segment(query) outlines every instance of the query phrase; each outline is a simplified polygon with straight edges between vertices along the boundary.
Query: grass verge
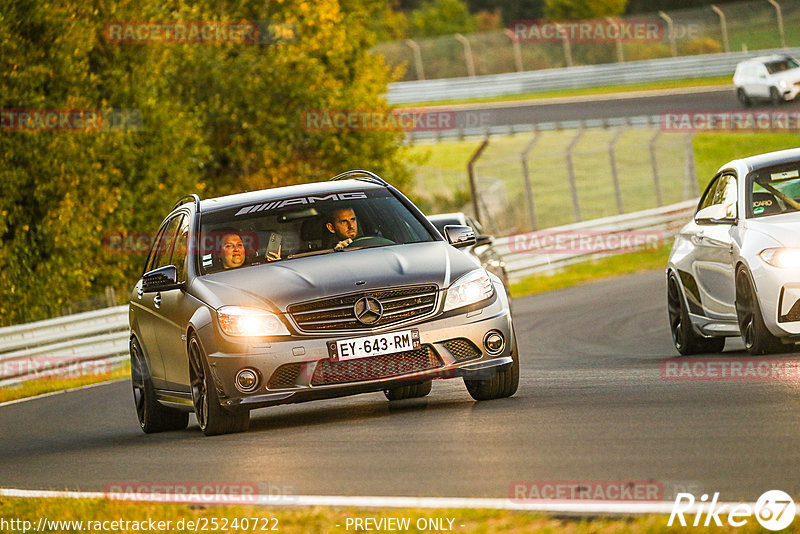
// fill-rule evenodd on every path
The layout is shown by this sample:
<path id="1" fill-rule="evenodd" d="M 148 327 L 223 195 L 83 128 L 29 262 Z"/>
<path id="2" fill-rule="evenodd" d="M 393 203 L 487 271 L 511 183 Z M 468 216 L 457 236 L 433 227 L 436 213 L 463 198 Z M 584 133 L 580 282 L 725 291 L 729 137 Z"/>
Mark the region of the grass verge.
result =
<path id="1" fill-rule="evenodd" d="M 524 100 L 535 100 L 562 97 L 573 97 L 653 90 L 680 89 L 724 85 L 729 84 L 733 92 L 732 76 L 728 76 L 675 80 L 626 84 L 607 85 L 594 87 L 543 91 L 493 97 L 468 99 L 455 99 L 439 101 L 432 101 L 409 104 L 409 107 L 443 106 L 450 105 L 479 103 L 510 102 Z"/>
<path id="2" fill-rule="evenodd" d="M 666 268 L 671 243 L 663 245 L 660 249 L 621 254 L 600 258 L 587 262 L 571 265 L 560 269 L 553 274 L 539 274 L 530 276 L 510 285 L 510 290 L 513 297 L 519 297 L 573 286 L 590 281 L 643 271 Z"/>
<path id="3" fill-rule="evenodd" d="M 89 375 L 71 378 L 45 378 L 29 380 L 12 386 L 7 386 L 0 389 L 0 403 L 36 396 L 61 390 L 70 389 L 102 382 L 116 380 L 130 377 L 130 364 L 126 365 L 106 373 Z"/>
<path id="4" fill-rule="evenodd" d="M 39 532 L 123 532 L 127 533 L 152 532 L 193 532 L 197 531 L 236 532 L 261 532 L 267 530 L 285 533 L 321 533 L 363 531 L 354 527 L 354 520 L 409 519 L 409 529 L 382 529 L 409 532 L 427 532 L 439 530 L 451 530 L 463 534 L 497 532 L 512 534 L 533 532 L 564 533 L 628 532 L 632 533 L 683 532 L 686 527 L 667 527 L 668 515 L 651 515 L 628 518 L 576 518 L 554 517 L 539 513 L 498 510 L 451 509 L 370 509 L 321 507 L 275 508 L 240 506 L 207 506 L 153 503 L 137 503 L 100 499 L 40 499 L 0 498 L 0 517 L 29 522 L 31 532 L 37 527 L 41 518 L 46 518 L 51 526 L 53 521 L 83 521 L 80 529 L 76 525 L 44 528 Z M 713 530 L 742 533 L 756 532 L 758 523 L 751 519 L 744 527 Z M 429 520 L 441 521 L 443 529 L 434 528 Z M 152 530 L 150 520 L 163 523 Z M 241 528 L 244 518 L 248 518 L 248 528 Z M 132 522 L 146 522 L 134 529 Z M 697 527 L 692 530 L 704 532 L 709 530 Z M 235 519 L 239 528 L 232 528 Z M 110 521 L 120 521 L 115 527 Z"/>

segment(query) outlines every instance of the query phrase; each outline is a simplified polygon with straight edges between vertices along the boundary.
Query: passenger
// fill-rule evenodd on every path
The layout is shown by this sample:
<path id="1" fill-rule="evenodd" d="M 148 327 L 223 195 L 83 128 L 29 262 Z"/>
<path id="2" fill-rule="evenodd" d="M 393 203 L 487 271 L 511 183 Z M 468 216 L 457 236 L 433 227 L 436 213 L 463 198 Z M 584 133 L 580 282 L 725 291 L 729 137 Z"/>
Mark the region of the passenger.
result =
<path id="1" fill-rule="evenodd" d="M 223 269 L 229 269 L 238 268 L 246 264 L 247 256 L 245 246 L 239 232 L 227 229 L 222 231 L 223 232 L 221 244 L 221 260 Z M 277 252 L 268 253 L 265 258 L 268 262 L 280 260 L 280 255 L 281 251 L 279 247 Z"/>

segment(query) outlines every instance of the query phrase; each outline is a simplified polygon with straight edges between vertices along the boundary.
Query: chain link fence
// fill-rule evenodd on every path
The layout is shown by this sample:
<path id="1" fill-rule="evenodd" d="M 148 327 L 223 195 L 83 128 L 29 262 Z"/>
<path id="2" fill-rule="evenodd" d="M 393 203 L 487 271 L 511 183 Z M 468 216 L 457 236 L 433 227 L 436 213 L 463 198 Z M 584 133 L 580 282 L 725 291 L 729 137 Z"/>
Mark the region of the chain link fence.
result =
<path id="1" fill-rule="evenodd" d="M 428 160 L 416 167 L 414 198 L 426 213 L 463 211 L 477 217 L 497 237 L 663 206 L 694 198 L 699 194 L 690 133 L 666 133 L 656 127 L 627 125 L 614 128 L 587 128 L 541 131 L 517 135 L 442 141 L 435 151 L 425 144 L 416 145 L 414 150 L 423 156 L 428 155 Z M 472 201 L 467 165 L 470 159 L 485 141 L 489 141 L 473 166 L 477 202 Z"/>
<path id="2" fill-rule="evenodd" d="M 659 40 L 631 41 L 574 41 L 546 42 L 515 37 L 514 31 L 506 29 L 463 36 L 459 35 L 384 43 L 374 46 L 373 52 L 384 56 L 391 67 L 406 66 L 403 81 L 485 75 L 582 65 L 589 65 L 721 52 L 781 48 L 800 45 L 800 2 L 785 0 L 759 0 L 617 18 L 630 23 L 649 21 L 664 28 Z"/>

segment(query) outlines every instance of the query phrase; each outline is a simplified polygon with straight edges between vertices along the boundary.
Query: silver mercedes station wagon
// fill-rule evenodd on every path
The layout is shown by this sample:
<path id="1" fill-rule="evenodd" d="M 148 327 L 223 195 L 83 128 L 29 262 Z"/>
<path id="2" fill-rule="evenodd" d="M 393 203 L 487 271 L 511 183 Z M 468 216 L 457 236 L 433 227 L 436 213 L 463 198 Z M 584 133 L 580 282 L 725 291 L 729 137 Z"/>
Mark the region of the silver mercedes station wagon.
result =
<path id="1" fill-rule="evenodd" d="M 141 428 L 147 433 L 186 428 L 192 411 L 206 436 L 248 430 L 251 409 L 379 391 L 391 401 L 428 395 L 433 379 L 462 378 L 470 395 L 477 401 L 507 397 L 516 393 L 519 376 L 518 350 L 507 296 L 501 281 L 459 248 L 475 245 L 475 234 L 469 226 L 446 226 L 443 236 L 403 194 L 370 171 L 348 171 L 327 182 L 297 185 L 203 200 L 194 195 L 179 201 L 162 223 L 141 276 L 130 295 L 130 348 L 134 400 Z"/>

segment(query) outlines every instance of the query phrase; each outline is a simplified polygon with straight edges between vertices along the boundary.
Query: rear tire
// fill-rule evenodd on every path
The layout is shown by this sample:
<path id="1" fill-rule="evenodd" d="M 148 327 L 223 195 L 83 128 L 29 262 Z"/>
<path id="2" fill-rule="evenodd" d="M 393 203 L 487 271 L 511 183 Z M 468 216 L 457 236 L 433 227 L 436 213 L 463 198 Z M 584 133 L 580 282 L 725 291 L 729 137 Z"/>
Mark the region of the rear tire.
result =
<path id="1" fill-rule="evenodd" d="M 196 417 L 201 430 L 207 436 L 248 431 L 250 418 L 249 410 L 245 409 L 229 410 L 220 405 L 218 393 L 202 348 L 196 336 L 192 335 L 189 342 L 190 375 L 192 396 Z"/>
<path id="2" fill-rule="evenodd" d="M 146 433 L 155 433 L 173 430 L 180 430 L 187 427 L 189 418 L 188 412 L 168 408 L 162 405 L 157 401 L 148 365 L 136 338 L 131 338 L 129 348 L 131 359 L 131 380 L 135 405 L 141 429 Z"/>
<path id="3" fill-rule="evenodd" d="M 739 102 L 745 107 L 750 107 L 753 103 L 746 93 L 743 88 L 738 88 L 736 92 Z"/>
<path id="4" fill-rule="evenodd" d="M 686 303 L 678 278 L 671 270 L 668 276 L 668 283 L 667 300 L 671 334 L 675 348 L 682 356 L 706 353 L 719 353 L 724 349 L 725 337 L 719 337 L 705 338 L 695 333 L 690 320 Z"/>
<path id="5" fill-rule="evenodd" d="M 513 338 L 512 363 L 503 369 L 496 369 L 494 374 L 491 378 L 473 380 L 465 377 L 464 382 L 467 389 L 472 398 L 479 401 L 510 397 L 517 391 L 519 380 L 519 362 L 518 347 L 514 333 Z"/>
<path id="6" fill-rule="evenodd" d="M 423 397 L 429 394 L 432 388 L 432 381 L 429 380 L 418 384 L 413 384 L 402 386 L 396 388 L 384 390 L 384 394 L 389 401 Z"/>
<path id="7" fill-rule="evenodd" d="M 735 304 L 740 331 L 746 349 L 752 355 L 760 355 L 775 352 L 781 352 L 787 349 L 778 337 L 774 336 L 766 327 L 750 276 L 744 267 L 740 267 L 736 274 L 736 299 Z"/>

